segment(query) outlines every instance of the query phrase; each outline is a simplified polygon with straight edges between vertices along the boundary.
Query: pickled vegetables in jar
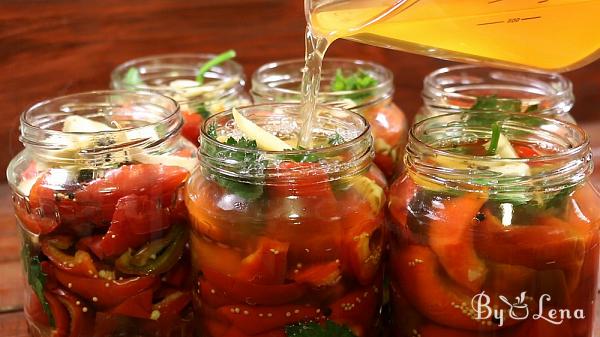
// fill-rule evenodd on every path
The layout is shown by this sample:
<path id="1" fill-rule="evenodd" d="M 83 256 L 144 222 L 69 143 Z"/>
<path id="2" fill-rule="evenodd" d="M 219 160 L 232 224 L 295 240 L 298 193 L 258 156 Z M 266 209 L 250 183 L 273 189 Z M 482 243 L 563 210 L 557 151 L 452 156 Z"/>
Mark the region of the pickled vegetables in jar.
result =
<path id="1" fill-rule="evenodd" d="M 588 138 L 581 128 L 560 121 L 522 114 L 484 113 L 465 113 L 432 117 L 415 125 L 408 144 L 406 174 L 392 184 L 389 195 L 390 229 L 390 249 L 391 298 L 395 336 L 525 336 L 529 337 L 592 336 L 598 271 L 598 239 L 600 219 L 600 198 L 588 180 L 592 167 Z"/>
<path id="2" fill-rule="evenodd" d="M 319 127 L 310 150 L 295 148 L 300 112 L 299 105 L 271 104 L 253 106 L 218 114 L 208 119 L 202 130 L 199 152 L 201 164 L 187 183 L 186 203 L 191 219 L 191 251 L 194 280 L 194 302 L 199 331 L 203 336 L 214 337 L 226 335 L 245 336 L 304 336 L 308 335 L 375 336 L 379 333 L 382 286 L 382 257 L 384 249 L 384 210 L 386 186 L 385 178 L 372 165 L 373 149 L 368 124 L 360 115 L 340 109 L 321 106 L 317 120 Z"/>
<path id="3" fill-rule="evenodd" d="M 101 91 L 70 95 L 38 103 L 25 112 L 21 119 L 21 140 L 26 148 L 12 160 L 7 172 L 18 226 L 23 238 L 22 259 L 27 281 L 24 310 L 31 335 L 38 337 L 62 337 L 113 336 L 127 334 L 139 336 L 188 336 L 192 320 L 187 220 L 182 188 L 197 163 L 195 147 L 180 135 L 182 120 L 177 103 L 168 97 L 151 93 L 116 91 Z"/>

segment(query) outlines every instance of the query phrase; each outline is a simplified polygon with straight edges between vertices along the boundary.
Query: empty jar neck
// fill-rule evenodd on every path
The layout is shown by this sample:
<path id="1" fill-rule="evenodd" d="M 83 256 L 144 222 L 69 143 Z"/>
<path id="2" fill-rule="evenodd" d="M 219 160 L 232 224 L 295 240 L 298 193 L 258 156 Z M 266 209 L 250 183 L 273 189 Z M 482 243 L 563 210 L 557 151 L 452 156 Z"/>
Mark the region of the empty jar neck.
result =
<path id="1" fill-rule="evenodd" d="M 193 109 L 199 104 L 216 100 L 231 100 L 244 93 L 245 77 L 242 66 L 236 62 L 229 60 L 213 67 L 204 75 L 204 83 L 190 86 L 183 89 L 172 83 L 179 80 L 195 81 L 199 69 L 207 62 L 217 56 L 212 54 L 170 54 L 138 58 L 119 65 L 111 74 L 112 87 L 116 89 L 157 91 L 176 100 L 181 105 L 189 105 Z M 141 82 L 137 84 L 129 83 L 126 79 L 126 74 L 133 68 L 137 69 Z"/>
<path id="2" fill-rule="evenodd" d="M 312 176 L 311 181 L 316 183 L 318 178 L 330 181 L 357 174 L 366 170 L 371 164 L 374 154 L 372 147 L 373 143 L 368 124 L 362 116 L 347 110 L 321 106 L 318 112 L 313 135 L 314 139 L 327 139 L 336 133 L 344 137 L 344 143 L 340 145 L 328 145 L 311 149 L 280 151 L 266 151 L 258 149 L 249 149 L 223 143 L 223 139 L 231 137 L 238 139 L 243 136 L 235 126 L 231 110 L 211 116 L 201 129 L 199 153 L 201 166 L 213 174 L 217 174 L 231 179 L 249 183 L 273 185 L 294 183 L 298 173 L 304 176 Z M 300 104 L 264 104 L 240 108 L 238 111 L 247 118 L 269 132 L 290 143 L 296 138 L 301 128 Z"/>
<path id="3" fill-rule="evenodd" d="M 319 103 L 349 109 L 358 109 L 370 106 L 392 97 L 394 91 L 392 71 L 376 63 L 359 60 L 331 58 L 327 58 L 323 61 L 319 97 Z M 253 74 L 251 94 L 257 102 L 281 102 L 292 103 L 299 102 L 301 98 L 300 90 L 305 63 L 303 59 L 293 59 L 269 63 L 262 66 Z M 338 91 L 332 91 L 332 84 L 339 69 L 345 77 L 361 71 L 366 73 L 376 80 L 377 84 L 369 88 L 356 90 Z"/>
<path id="4" fill-rule="evenodd" d="M 64 96 L 41 102 L 31 107 L 21 115 L 21 141 L 27 150 L 41 161 L 56 164 L 101 167 L 114 165 L 113 159 L 117 153 L 121 160 L 129 160 L 130 149 L 159 151 L 170 146 L 176 141 L 183 123 L 178 104 L 170 98 L 156 93 L 121 91 L 114 90 L 89 92 Z M 83 117 L 84 121 L 72 118 Z M 97 129 L 100 122 L 102 130 Z"/>
<path id="5" fill-rule="evenodd" d="M 580 184 L 586 180 L 593 170 L 593 163 L 588 138 L 584 131 L 577 126 L 552 119 L 522 114 L 511 114 L 491 112 L 459 113 L 436 116 L 415 124 L 410 132 L 405 161 L 407 172 L 433 184 L 452 189 L 470 191 L 486 191 L 491 194 L 504 194 L 557 191 Z M 453 147 L 490 141 L 492 125 L 497 123 L 500 127 L 501 133 L 511 142 L 533 145 L 549 151 L 536 157 L 526 158 L 503 158 L 499 156 L 478 156 L 463 154 L 449 150 Z M 523 175 L 523 166 L 528 173 Z"/>
<path id="6" fill-rule="evenodd" d="M 512 100 L 520 100 L 522 111 L 510 111 L 513 112 L 524 112 L 528 107 L 537 106 L 535 113 L 547 116 L 566 114 L 570 111 L 574 103 L 574 97 L 572 89 L 572 83 L 566 78 L 556 73 L 537 73 L 513 70 L 497 69 L 472 65 L 459 65 L 438 69 L 425 77 L 422 95 L 425 105 L 432 109 L 443 113 L 458 109 L 468 109 L 474 105 L 478 97 L 495 95 L 499 100 L 507 99 Z"/>

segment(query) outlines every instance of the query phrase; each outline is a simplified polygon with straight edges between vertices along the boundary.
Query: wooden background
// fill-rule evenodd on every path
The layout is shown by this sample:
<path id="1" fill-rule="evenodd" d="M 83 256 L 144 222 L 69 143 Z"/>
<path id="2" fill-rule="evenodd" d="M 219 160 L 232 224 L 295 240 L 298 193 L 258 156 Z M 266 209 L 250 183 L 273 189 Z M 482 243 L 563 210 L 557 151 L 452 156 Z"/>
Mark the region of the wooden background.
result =
<path id="1" fill-rule="evenodd" d="M 108 88 L 110 71 L 118 64 L 129 59 L 154 54 L 178 52 L 220 52 L 230 48 L 236 49 L 248 77 L 260 65 L 269 61 L 303 56 L 303 36 L 305 25 L 302 0 L 23 0 L 0 0 L 0 113 L 0 141 L 5 147 L 0 153 L 0 171 L 4 172 L 9 159 L 20 149 L 17 139 L 18 116 L 24 109 L 38 101 L 55 96 L 81 91 Z M 423 76 L 448 62 L 361 45 L 345 41 L 337 41 L 328 55 L 374 60 L 392 69 L 396 77 L 396 101 L 409 115 L 413 115 L 420 105 L 420 93 Z M 600 120 L 600 61 L 583 69 L 566 74 L 574 82 L 577 99 L 574 114 L 579 121 Z"/>

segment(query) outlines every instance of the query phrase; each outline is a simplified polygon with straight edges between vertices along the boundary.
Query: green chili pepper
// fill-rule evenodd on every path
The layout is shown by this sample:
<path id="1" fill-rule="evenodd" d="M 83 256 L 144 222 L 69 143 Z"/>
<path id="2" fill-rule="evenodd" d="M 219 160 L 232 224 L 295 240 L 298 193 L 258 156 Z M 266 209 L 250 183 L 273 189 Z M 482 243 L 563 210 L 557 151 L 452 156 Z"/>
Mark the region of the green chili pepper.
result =
<path id="1" fill-rule="evenodd" d="M 115 267 L 120 271 L 126 274 L 143 275 L 158 274 L 166 272 L 176 264 L 182 255 L 187 241 L 187 235 L 183 225 L 174 225 L 167 235 L 167 236 L 150 242 L 133 254 L 131 249 L 120 256 L 115 262 Z"/>
<path id="2" fill-rule="evenodd" d="M 498 123 L 496 123 L 492 125 L 492 133 L 490 141 L 490 144 L 487 153 L 487 155 L 492 156 L 496 154 L 498 146 L 500 135 L 500 127 Z"/>

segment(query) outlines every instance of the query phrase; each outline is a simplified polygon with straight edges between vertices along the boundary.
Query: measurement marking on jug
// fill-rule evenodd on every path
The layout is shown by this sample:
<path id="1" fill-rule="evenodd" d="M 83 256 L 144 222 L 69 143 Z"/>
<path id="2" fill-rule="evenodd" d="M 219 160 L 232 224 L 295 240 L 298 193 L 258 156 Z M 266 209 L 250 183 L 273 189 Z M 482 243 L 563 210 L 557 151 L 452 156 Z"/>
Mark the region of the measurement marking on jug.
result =
<path id="1" fill-rule="evenodd" d="M 479 26 L 488 25 L 503 23 L 505 22 L 503 21 L 495 21 L 493 22 L 488 22 L 476 24 Z"/>
<path id="2" fill-rule="evenodd" d="M 540 16 L 537 16 L 533 17 L 521 18 L 522 21 L 527 20 L 539 19 L 542 17 Z"/>
<path id="3" fill-rule="evenodd" d="M 492 4 L 495 3 L 500 2 L 503 0 L 492 0 L 488 2 L 488 4 Z"/>
<path id="4" fill-rule="evenodd" d="M 550 1 L 548 0 L 542 0 L 538 1 L 539 4 L 544 3 Z"/>

